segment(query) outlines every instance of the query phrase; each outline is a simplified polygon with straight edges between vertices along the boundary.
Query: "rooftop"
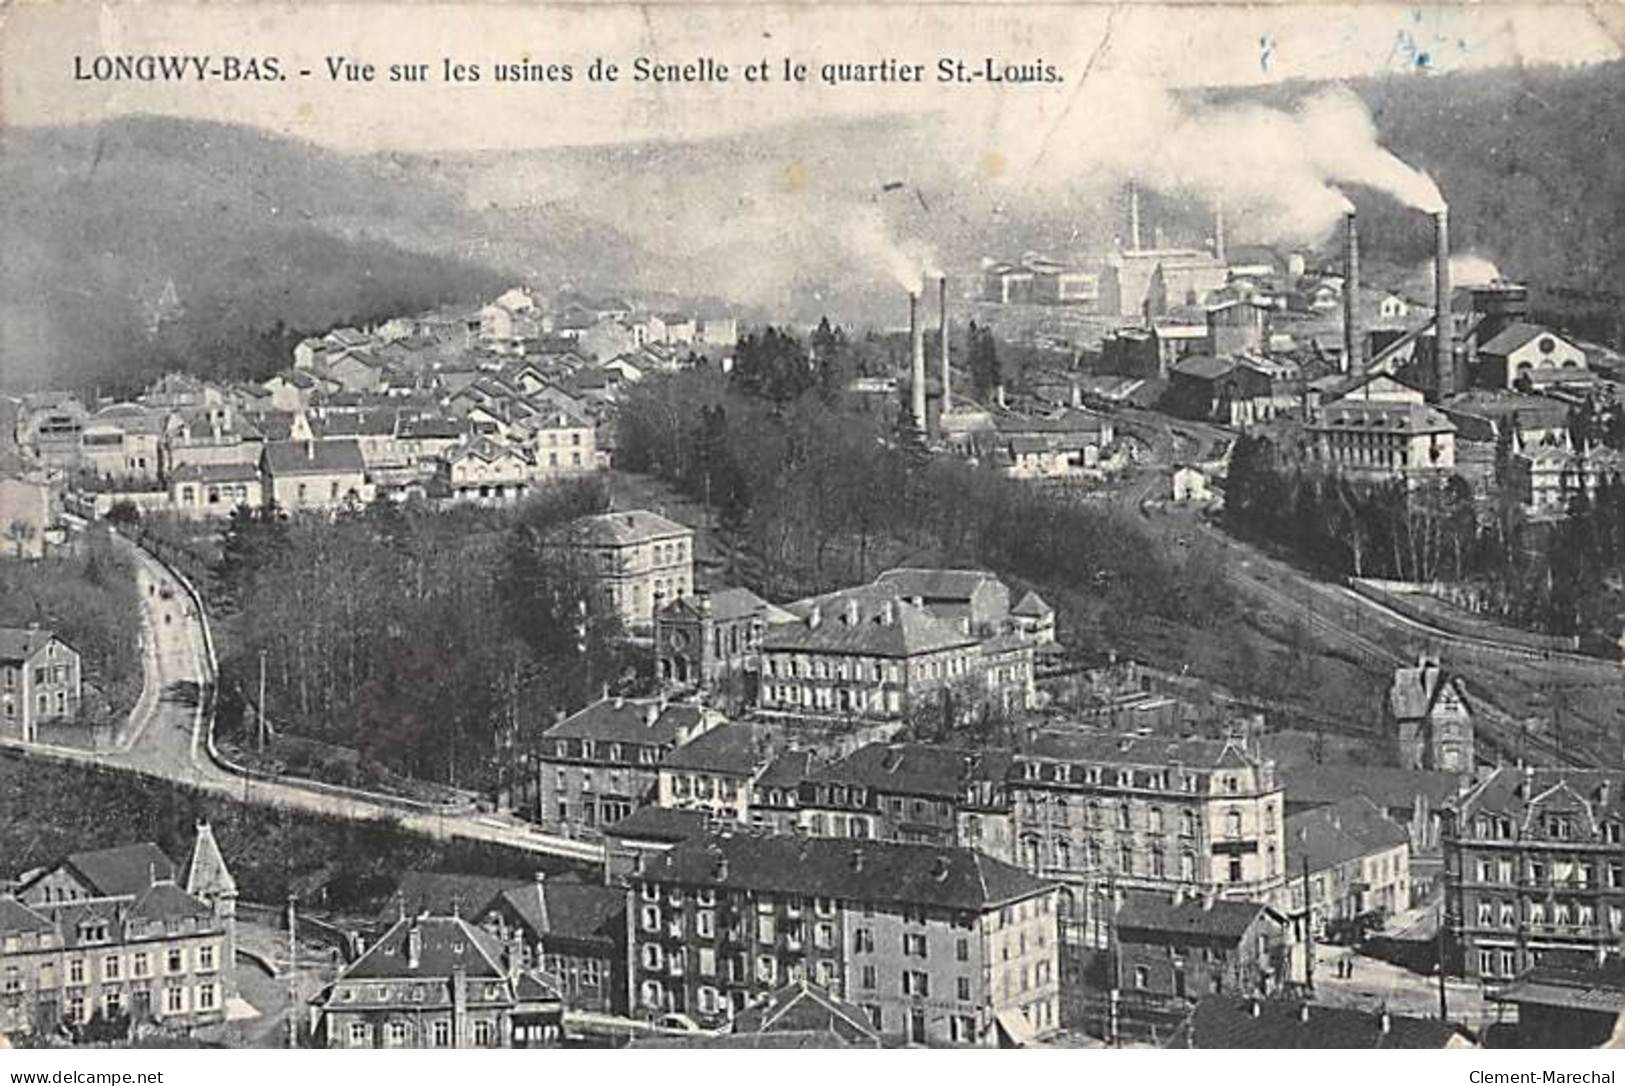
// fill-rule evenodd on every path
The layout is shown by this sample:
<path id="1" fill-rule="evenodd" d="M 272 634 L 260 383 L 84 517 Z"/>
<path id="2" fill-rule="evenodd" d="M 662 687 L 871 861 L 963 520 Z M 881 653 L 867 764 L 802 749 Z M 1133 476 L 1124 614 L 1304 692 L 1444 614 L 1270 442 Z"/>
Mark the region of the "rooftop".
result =
<path id="1" fill-rule="evenodd" d="M 662 761 L 662 768 L 698 771 L 747 777 L 766 762 L 770 753 L 765 733 L 759 733 L 757 727 L 744 723 L 731 723 L 716 727 L 672 752 Z"/>
<path id="2" fill-rule="evenodd" d="M 659 745 L 674 745 L 684 741 L 713 719 L 720 719 L 713 711 L 692 702 L 666 702 L 662 699 L 605 697 L 574 714 L 547 731 L 545 737 L 551 739 L 571 738 Z"/>
<path id="3" fill-rule="evenodd" d="M 1285 920 L 1265 903 L 1193 897 L 1175 901 L 1169 893 L 1126 891 L 1114 923 L 1125 939 L 1133 940 L 1136 934 L 1163 934 L 1180 939 L 1195 938 L 1226 943 L 1235 943 L 1242 939 L 1260 916 L 1269 915 L 1281 923 Z"/>
<path id="4" fill-rule="evenodd" d="M 31 627 L 0 627 L 0 660 L 13 661 L 24 661 L 30 658 L 55 636 L 51 630 Z"/>
<path id="5" fill-rule="evenodd" d="M 567 527 L 578 543 L 623 546 L 693 534 L 693 529 L 646 510 L 629 510 L 579 518 Z"/>
<path id="6" fill-rule="evenodd" d="M 1372 800 L 1361 794 L 1336 803 L 1294 814 L 1285 820 L 1287 859 L 1290 870 L 1296 871 L 1306 864 L 1309 871 L 1323 871 L 1352 860 L 1405 845 L 1409 842 L 1409 833 Z"/>
<path id="7" fill-rule="evenodd" d="M 648 865 L 641 878 L 650 881 L 839 898 L 869 903 L 941 907 L 980 912 L 1051 891 L 1055 885 L 973 850 L 862 839 L 802 838 L 731 833 L 683 842 Z"/>
<path id="8" fill-rule="evenodd" d="M 1211 996 L 1202 1000 L 1164 1046 L 1169 1048 L 1324 1049 L 1428 1049 L 1468 1043 L 1458 1027 L 1438 1020 L 1297 1003 L 1289 1000 L 1251 1000 L 1226 996 Z"/>
<path id="9" fill-rule="evenodd" d="M 848 589 L 791 603 L 786 609 L 800 621 L 769 626 L 763 634 L 764 650 L 831 653 L 900 658 L 974 645 L 976 639 L 930 613 L 928 609 L 905 602 L 893 588 L 879 584 Z"/>
<path id="10" fill-rule="evenodd" d="M 264 452 L 264 461 L 267 472 L 272 475 L 294 476 L 307 474 L 364 473 L 365 464 L 359 446 L 354 439 L 335 440 L 281 441 L 268 443 Z"/>
<path id="11" fill-rule="evenodd" d="M 444 978 L 461 968 L 469 978 L 506 979 L 508 972 L 502 967 L 503 949 L 494 937 L 459 917 L 429 916 L 399 918 L 364 954 L 343 971 L 341 980 L 367 979 Z M 421 941 L 415 963 L 409 952 L 408 939 L 413 931 Z"/>

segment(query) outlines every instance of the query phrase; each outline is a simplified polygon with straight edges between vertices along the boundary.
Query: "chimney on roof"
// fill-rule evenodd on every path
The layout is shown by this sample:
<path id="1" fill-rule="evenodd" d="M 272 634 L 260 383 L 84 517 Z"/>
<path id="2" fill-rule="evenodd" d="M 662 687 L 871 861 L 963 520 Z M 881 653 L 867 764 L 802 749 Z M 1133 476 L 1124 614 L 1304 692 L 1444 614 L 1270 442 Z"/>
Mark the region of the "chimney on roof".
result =
<path id="1" fill-rule="evenodd" d="M 821 605 L 817 604 L 813 604 L 808 613 L 806 621 L 809 629 L 817 629 L 821 623 L 822 619 Z"/>
<path id="2" fill-rule="evenodd" d="M 1392 1025 L 1391 1016 L 1387 1008 L 1385 1006 L 1381 1011 L 1379 1017 L 1379 1028 L 1382 1035 L 1390 1034 Z"/>
<path id="3" fill-rule="evenodd" d="M 949 859 L 946 855 L 940 855 L 935 858 L 933 869 L 933 879 L 938 882 L 945 882 L 949 875 L 951 867 Z"/>
<path id="4" fill-rule="evenodd" d="M 864 867 L 865 854 L 864 849 L 855 847 L 851 850 L 850 857 L 850 867 L 853 872 L 861 872 Z"/>
<path id="5" fill-rule="evenodd" d="M 650 700 L 645 706 L 644 716 L 646 726 L 653 727 L 659 719 L 663 711 L 664 705 L 658 700 Z"/>
<path id="6" fill-rule="evenodd" d="M 547 877 L 546 872 L 539 870 L 533 874 L 534 882 L 539 886 L 545 883 Z"/>
<path id="7" fill-rule="evenodd" d="M 941 413 L 946 414 L 949 410 L 951 399 L 950 383 L 951 379 L 948 301 L 948 278 L 945 273 L 939 280 L 939 301 L 940 323 L 939 330 L 942 379 L 942 396 Z"/>
<path id="8" fill-rule="evenodd" d="M 854 597 L 846 600 L 846 613 L 845 620 L 848 626 L 855 626 L 859 623 L 860 617 L 860 605 L 858 599 Z"/>
<path id="9" fill-rule="evenodd" d="M 308 438 L 305 442 L 306 454 L 308 460 L 315 460 L 315 441 Z"/>
<path id="10" fill-rule="evenodd" d="M 613 705 L 616 710 L 620 710 L 624 707 L 625 701 L 624 696 L 618 695 L 614 697 Z"/>
<path id="11" fill-rule="evenodd" d="M 1216 894 L 1210 892 L 1203 897 L 1202 908 L 1204 912 L 1210 912 L 1213 908 L 1217 898 Z"/>
<path id="12" fill-rule="evenodd" d="M 407 967 L 414 970 L 419 968 L 421 963 L 422 943 L 422 931 L 418 920 L 414 918 L 409 927 L 406 937 L 406 949 Z"/>
<path id="13" fill-rule="evenodd" d="M 1071 404 L 1074 409 L 1081 409 L 1083 406 L 1083 400 L 1081 386 L 1077 382 L 1073 382 L 1071 386 Z"/>
<path id="14" fill-rule="evenodd" d="M 1300 1021 L 1304 1023 L 1308 1023 L 1310 1019 L 1310 1006 L 1308 1002 L 1305 1002 L 1300 1005 L 1299 1016 Z"/>
<path id="15" fill-rule="evenodd" d="M 893 599 L 888 599 L 883 602 L 881 613 L 881 624 L 887 626 L 892 625 L 896 620 L 896 601 Z"/>
<path id="16" fill-rule="evenodd" d="M 714 881 L 721 882 L 727 881 L 729 874 L 729 865 L 727 855 L 718 855 L 713 866 L 713 875 Z"/>

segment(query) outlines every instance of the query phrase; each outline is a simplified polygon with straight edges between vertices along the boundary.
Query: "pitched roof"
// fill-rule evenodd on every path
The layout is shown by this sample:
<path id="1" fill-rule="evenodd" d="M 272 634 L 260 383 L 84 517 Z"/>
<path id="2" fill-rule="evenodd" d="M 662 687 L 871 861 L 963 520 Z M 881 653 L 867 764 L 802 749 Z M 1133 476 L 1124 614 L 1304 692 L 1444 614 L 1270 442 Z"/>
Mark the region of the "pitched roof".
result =
<path id="1" fill-rule="evenodd" d="M 1574 1010 L 1617 1014 L 1625 1011 L 1625 961 L 1612 957 L 1600 966 L 1584 969 L 1545 965 L 1536 967 L 1505 987 L 1489 993 L 1489 998 L 1498 1002 L 1528 1003 Z"/>
<path id="2" fill-rule="evenodd" d="M 1451 801 L 1461 790 L 1461 775 L 1452 773 L 1378 766 L 1303 765 L 1279 767 L 1278 773 L 1289 804 L 1310 805 L 1332 804 L 1357 796 L 1365 796 L 1386 810 L 1412 807 L 1419 796 L 1436 809 Z"/>
<path id="3" fill-rule="evenodd" d="M 171 880 L 176 876 L 175 866 L 156 844 L 146 842 L 71 854 L 61 862 L 94 890 L 97 895 L 107 897 L 136 895 L 146 890 L 157 880 Z"/>
<path id="4" fill-rule="evenodd" d="M 700 810 L 665 808 L 656 806 L 645 806 L 636 810 L 625 818 L 604 828 L 606 835 L 628 839 L 672 843 L 680 842 L 705 836 L 710 819 L 707 812 Z"/>
<path id="5" fill-rule="evenodd" d="M 916 568 L 903 567 L 885 571 L 875 578 L 875 584 L 891 587 L 903 598 L 921 598 L 927 601 L 970 601 L 978 589 L 990 582 L 998 583 L 998 578 L 991 572 L 980 570 Z"/>
<path id="6" fill-rule="evenodd" d="M 1389 707 L 1396 720 L 1416 720 L 1424 718 L 1430 713 L 1441 694 L 1448 686 L 1465 702 L 1465 691 L 1458 677 L 1447 675 L 1436 661 L 1425 660 L 1417 666 L 1396 669 L 1389 693 Z"/>
<path id="7" fill-rule="evenodd" d="M 841 898 L 863 902 L 942 907 L 979 912 L 1051 891 L 1056 884 L 970 849 L 861 839 L 806 838 L 730 833 L 688 840 L 652 860 L 641 877 L 650 881 Z"/>
<path id="8" fill-rule="evenodd" d="M 1207 380 L 1215 380 L 1228 374 L 1236 368 L 1236 361 L 1228 357 L 1224 358 L 1203 354 L 1193 354 L 1173 364 L 1170 368 L 1170 372 L 1182 376 Z"/>
<path id="9" fill-rule="evenodd" d="M 515 885 L 516 879 L 474 874 L 407 870 L 400 875 L 395 892 L 379 913 L 379 919 L 391 922 L 398 919 L 403 912 L 407 915 L 421 915 L 478 917 L 487 910 L 498 896 Z"/>
<path id="10" fill-rule="evenodd" d="M 730 723 L 716 727 L 670 753 L 662 762 L 662 769 L 682 769 L 747 777 L 766 762 L 770 751 L 766 735 L 749 723 Z"/>
<path id="11" fill-rule="evenodd" d="M 0 627 L 0 660 L 13 661 L 23 661 L 29 659 L 55 636 L 53 632 L 46 629 L 27 627 Z"/>
<path id="12" fill-rule="evenodd" d="M 793 1033 L 798 1034 L 831 1033 L 847 1041 L 879 1045 L 880 1038 L 866 1013 L 859 1007 L 805 980 L 798 980 L 773 992 L 764 999 L 740 1012 L 734 1018 L 732 1028 L 734 1034 Z"/>
<path id="13" fill-rule="evenodd" d="M 1283 918 L 1266 904 L 1242 901 L 1189 898 L 1176 902 L 1166 893 L 1126 891 L 1115 919 L 1117 929 L 1125 940 L 1133 941 L 1136 935 L 1164 935 L 1182 940 L 1195 938 L 1224 943 L 1235 943 L 1242 939 L 1261 916 L 1268 915 L 1284 923 Z"/>
<path id="14" fill-rule="evenodd" d="M 708 720 L 718 716 L 715 712 L 692 702 L 666 702 L 655 698 L 610 698 L 606 697 L 586 707 L 544 732 L 548 739 L 573 738 L 661 745 L 675 744 L 691 735 Z"/>
<path id="15" fill-rule="evenodd" d="M 264 460 L 267 472 L 274 476 L 293 476 L 311 474 L 362 473 L 365 468 L 364 458 L 356 441 L 352 439 L 337 440 L 281 441 L 269 443 L 264 450 Z"/>
<path id="16" fill-rule="evenodd" d="M 681 535 L 692 535 L 692 529 L 647 510 L 628 510 L 578 518 L 567 526 L 567 530 L 577 542 L 601 545 L 627 545 Z"/>
<path id="17" fill-rule="evenodd" d="M 199 822 L 186 880 L 186 891 L 194 895 L 221 896 L 237 894 L 237 887 L 215 839 L 209 823 Z"/>
<path id="18" fill-rule="evenodd" d="M 704 614 L 708 602 L 710 617 L 716 621 L 727 622 L 760 615 L 770 621 L 793 619 L 789 614 L 769 603 L 748 589 L 740 587 L 731 587 L 707 593 L 701 592 L 674 600 L 662 610 L 667 613 L 686 613 L 696 616 Z"/>
<path id="19" fill-rule="evenodd" d="M 1443 1048 L 1462 1033 L 1458 1026 L 1432 1019 L 1390 1014 L 1385 1032 L 1381 1015 L 1355 1009 L 1302 1004 L 1285 1000 L 1251 1001 L 1235 997 L 1211 996 L 1201 1001 L 1164 1047 L 1278 1049 L 1412 1049 Z"/>
<path id="20" fill-rule="evenodd" d="M 934 616 L 930 611 L 903 600 L 891 586 L 872 585 L 848 589 L 791 603 L 786 609 L 802 621 L 768 626 L 763 635 L 763 648 L 770 650 L 836 653 L 901 658 L 975 644 L 976 639 Z"/>
<path id="21" fill-rule="evenodd" d="M 1324 406 L 1308 428 L 1312 430 L 1346 430 L 1393 431 L 1412 434 L 1455 432 L 1456 426 L 1442 412 L 1426 404 L 1418 403 L 1343 399 Z"/>
<path id="22" fill-rule="evenodd" d="M 766 767 L 756 781 L 757 788 L 766 787 L 793 788 L 809 777 L 811 770 L 813 758 L 812 752 L 804 750 L 789 750 L 781 753 Z"/>
<path id="23" fill-rule="evenodd" d="M 1540 326 L 1525 322 L 1513 322 L 1505 327 L 1493 337 L 1479 347 L 1480 354 L 1504 355 L 1509 354 L 1541 336 L 1550 336 L 1560 342 L 1566 342 L 1559 336 Z"/>
<path id="24" fill-rule="evenodd" d="M 187 463 L 170 472 L 170 482 L 190 482 L 202 484 L 232 483 L 256 481 L 260 476 L 255 464 L 238 462 L 217 463 Z"/>
<path id="25" fill-rule="evenodd" d="M 1020 617 L 1044 617 L 1054 614 L 1053 608 L 1033 591 L 1028 591 L 1012 609 L 1011 614 Z"/>
<path id="26" fill-rule="evenodd" d="M 48 918 L 9 895 L 0 895 L 0 935 L 18 935 L 33 932 L 49 932 L 54 930 L 55 926 Z"/>
<path id="27" fill-rule="evenodd" d="M 503 906 L 537 937 L 548 936 L 587 941 L 624 940 L 624 916 L 627 905 L 626 891 L 619 887 L 561 879 L 538 880 L 506 889 L 487 906 L 485 912 Z"/>
<path id="28" fill-rule="evenodd" d="M 344 970 L 339 979 L 447 978 L 459 967 L 471 978 L 506 979 L 507 974 L 502 965 L 503 949 L 494 937 L 459 917 L 429 915 L 399 919 L 359 958 Z M 415 930 L 421 940 L 418 960 L 414 968 L 408 954 L 408 935 Z"/>
<path id="29" fill-rule="evenodd" d="M 1285 819 L 1287 859 L 1290 870 L 1297 870 L 1306 862 L 1309 871 L 1322 871 L 1348 861 L 1407 844 L 1409 834 L 1369 798 L 1358 795 L 1334 804 L 1297 813 Z"/>
<path id="30" fill-rule="evenodd" d="M 959 798 L 968 779 L 976 773 L 981 763 L 976 753 L 946 747 L 923 744 L 872 743 L 812 773 L 814 780 L 861 786 L 879 792 L 953 800 Z"/>
<path id="31" fill-rule="evenodd" d="M 1201 737 L 1180 737 L 1080 733 L 1048 731 L 1038 733 L 1023 752 L 1023 756 L 1055 761 L 1092 762 L 1129 766 L 1150 766 L 1159 768 L 1170 765 L 1179 765 L 1194 769 L 1215 769 L 1228 766 L 1242 767 L 1257 765 L 1260 759 L 1249 753 L 1238 740 Z"/>
<path id="32" fill-rule="evenodd" d="M 1529 767 L 1498 769 L 1478 783 L 1457 802 L 1464 823 L 1479 812 L 1508 815 L 1526 821 L 1542 810 L 1585 810 L 1594 822 L 1604 819 L 1625 820 L 1625 772 L 1618 770 Z"/>

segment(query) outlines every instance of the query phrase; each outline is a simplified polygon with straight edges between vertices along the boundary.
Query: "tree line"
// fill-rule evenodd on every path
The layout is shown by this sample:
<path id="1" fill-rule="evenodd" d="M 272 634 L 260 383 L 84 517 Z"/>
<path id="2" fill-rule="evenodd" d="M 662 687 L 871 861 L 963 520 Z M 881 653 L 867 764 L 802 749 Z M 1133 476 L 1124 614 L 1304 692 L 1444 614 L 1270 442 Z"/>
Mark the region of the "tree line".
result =
<path id="1" fill-rule="evenodd" d="M 1468 589 L 1482 612 L 1517 626 L 1548 634 L 1614 641 L 1625 609 L 1625 483 L 1616 477 L 1604 480 L 1594 493 L 1569 478 L 1566 517 L 1553 521 L 1529 521 L 1506 487 L 1510 447 L 1504 439 L 1497 449 L 1500 500 L 1491 507 L 1475 501 L 1467 483 L 1459 476 L 1411 487 L 1402 482 L 1362 482 L 1306 468 L 1262 436 L 1238 438 L 1231 455 L 1226 486 L 1225 523 L 1238 534 L 1284 546 L 1302 561 L 1326 574 L 1417 582 L 1448 582 Z"/>

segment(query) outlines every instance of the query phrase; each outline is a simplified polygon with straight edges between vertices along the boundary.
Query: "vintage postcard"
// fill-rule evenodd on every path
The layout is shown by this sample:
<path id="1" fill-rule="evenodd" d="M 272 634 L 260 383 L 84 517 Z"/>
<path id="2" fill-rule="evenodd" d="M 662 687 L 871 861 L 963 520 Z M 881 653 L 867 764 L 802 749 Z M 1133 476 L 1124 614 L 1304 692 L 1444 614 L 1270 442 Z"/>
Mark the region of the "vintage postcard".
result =
<path id="1" fill-rule="evenodd" d="M 576 1067 L 596 1049 L 1097 1049 L 1145 1049 L 1468 1049 L 1446 1073 L 1475 1083 L 1614 1082 L 1610 1066 L 1570 1054 L 1499 1070 L 1472 1049 L 1604 1049 L 1625 1038 L 1625 11 L 1607 4 L 215 3 L 23 0 L 0 12 L 0 1050 L 42 1082 L 161 1082 L 164 1071 L 286 1073 L 234 1058 L 232 1049 L 483 1050 L 490 1067 Z"/>

